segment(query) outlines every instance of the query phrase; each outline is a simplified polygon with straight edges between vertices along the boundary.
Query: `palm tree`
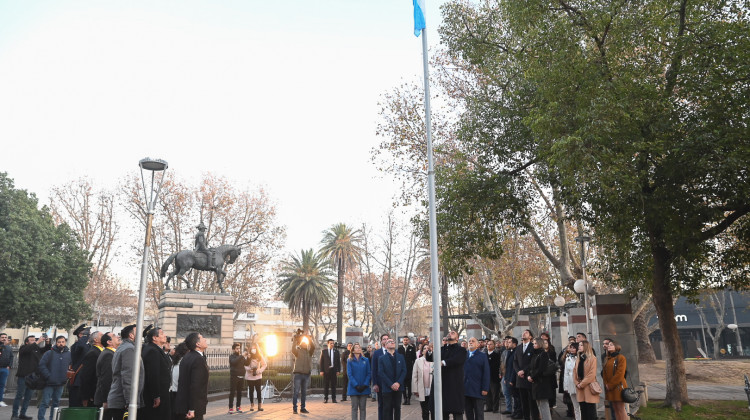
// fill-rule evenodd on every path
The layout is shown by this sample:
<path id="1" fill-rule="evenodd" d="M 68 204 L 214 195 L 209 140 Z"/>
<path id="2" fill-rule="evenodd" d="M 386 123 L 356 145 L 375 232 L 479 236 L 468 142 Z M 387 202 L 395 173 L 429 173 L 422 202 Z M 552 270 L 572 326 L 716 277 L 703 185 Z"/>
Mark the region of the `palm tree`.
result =
<path id="1" fill-rule="evenodd" d="M 319 317 L 321 313 L 323 304 L 329 304 L 333 299 L 333 287 L 334 281 L 329 277 L 333 274 L 328 259 L 310 249 L 301 251 L 299 256 L 293 255 L 283 264 L 281 273 L 278 280 L 279 292 L 283 302 L 287 304 L 293 316 L 302 317 L 303 321 L 303 330 L 308 333 L 311 316 Z"/>
<path id="2" fill-rule="evenodd" d="M 331 260 L 332 264 L 336 267 L 338 278 L 337 303 L 337 339 L 339 343 L 343 343 L 342 329 L 344 285 L 344 277 L 347 270 L 359 261 L 362 251 L 360 244 L 362 240 L 362 234 L 360 230 L 354 230 L 342 223 L 333 225 L 329 230 L 323 232 L 324 237 L 321 242 L 323 248 L 319 251 Z"/>

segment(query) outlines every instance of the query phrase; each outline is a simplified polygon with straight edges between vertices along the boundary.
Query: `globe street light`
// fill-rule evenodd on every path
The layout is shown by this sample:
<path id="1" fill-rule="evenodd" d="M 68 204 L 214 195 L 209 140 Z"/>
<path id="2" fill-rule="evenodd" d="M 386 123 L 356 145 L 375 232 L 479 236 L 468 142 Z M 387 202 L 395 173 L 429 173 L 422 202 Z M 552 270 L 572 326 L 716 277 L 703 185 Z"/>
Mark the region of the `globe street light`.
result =
<path id="1" fill-rule="evenodd" d="M 151 231 L 154 210 L 164 179 L 165 172 L 168 167 L 166 160 L 145 158 L 139 161 L 139 166 L 141 171 L 146 218 L 146 229 L 141 272 L 136 329 L 134 369 L 132 373 L 130 401 L 128 409 L 128 416 L 130 420 L 137 420 L 139 382 L 141 363 L 143 323 L 146 295 L 148 267 L 148 260 L 150 251 Z M 150 184 L 146 182 L 148 172 L 150 172 Z"/>
<path id="2" fill-rule="evenodd" d="M 586 235 L 582 235 L 575 238 L 576 241 L 581 243 L 581 257 L 582 279 L 575 282 L 574 288 L 577 293 L 583 293 L 586 315 L 586 320 L 587 338 L 592 339 L 591 323 L 589 317 L 589 289 L 586 274 L 586 255 L 585 253 L 586 243 L 591 240 L 591 237 Z"/>

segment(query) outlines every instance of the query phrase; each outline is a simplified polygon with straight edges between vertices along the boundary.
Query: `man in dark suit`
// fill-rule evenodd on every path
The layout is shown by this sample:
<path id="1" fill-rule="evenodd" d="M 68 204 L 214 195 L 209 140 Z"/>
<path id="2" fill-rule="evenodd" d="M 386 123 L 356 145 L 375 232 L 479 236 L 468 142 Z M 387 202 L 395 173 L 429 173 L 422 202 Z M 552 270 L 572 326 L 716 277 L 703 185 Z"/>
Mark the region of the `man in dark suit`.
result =
<path id="1" fill-rule="evenodd" d="M 518 345 L 517 349 L 514 356 L 514 361 L 513 368 L 517 374 L 516 388 L 519 390 L 521 406 L 524 420 L 538 420 L 540 417 L 539 409 L 531 394 L 531 390 L 532 384 L 526 378 L 526 374 L 529 370 L 534 350 L 531 342 L 533 338 L 533 333 L 527 329 L 522 333 L 522 343 Z"/>
<path id="2" fill-rule="evenodd" d="M 94 406 L 106 408 L 108 395 L 112 384 L 113 373 L 112 368 L 112 363 L 114 354 L 120 343 L 120 337 L 112 332 L 107 332 L 101 338 L 101 345 L 103 348 L 96 362 L 96 369 L 97 383 L 94 398 Z"/>
<path id="3" fill-rule="evenodd" d="M 139 418 L 154 420 L 167 419 L 171 417 L 171 411 L 169 389 L 171 382 L 171 362 L 168 355 L 163 352 L 162 347 L 166 341 L 166 335 L 161 328 L 149 328 L 144 334 L 146 342 L 142 350 L 142 358 L 144 366 L 144 376 L 145 380 L 143 392 L 144 406 L 139 414 Z"/>
<path id="4" fill-rule="evenodd" d="M 80 376 L 80 396 L 83 407 L 94 406 L 94 398 L 97 384 L 96 365 L 98 358 L 102 350 L 101 342 L 102 332 L 94 332 L 90 334 L 89 341 L 91 348 L 84 356 L 82 361 L 80 370 L 77 376 Z"/>
<path id="5" fill-rule="evenodd" d="M 378 410 L 378 420 L 382 420 L 383 414 L 383 404 L 382 393 L 380 387 L 380 383 L 378 374 L 379 360 L 386 352 L 385 343 L 389 338 L 389 334 L 386 333 L 381 335 L 380 339 L 381 341 L 381 348 L 373 351 L 371 364 L 371 368 L 373 381 L 373 391 L 377 394 Z"/>
<path id="6" fill-rule="evenodd" d="M 185 342 L 190 351 L 184 356 L 180 363 L 177 395 L 175 401 L 176 408 L 175 410 L 177 414 L 184 415 L 186 419 L 191 419 L 202 420 L 206 412 L 209 373 L 207 364 L 205 359 L 204 352 L 208 346 L 206 339 L 200 333 L 191 333 L 186 337 Z"/>
<path id="7" fill-rule="evenodd" d="M 388 339 L 385 346 L 387 353 L 379 359 L 379 364 L 378 373 L 383 403 L 383 420 L 387 420 L 400 419 L 401 413 L 401 401 L 402 389 L 404 385 L 406 376 L 406 363 L 404 357 L 396 351 L 395 341 L 392 339 Z"/>
<path id="8" fill-rule="evenodd" d="M 341 366 L 340 353 L 334 347 L 335 343 L 333 339 L 329 339 L 327 342 L 328 348 L 323 350 L 322 350 L 319 362 L 320 370 L 321 375 L 324 377 L 324 403 L 328 403 L 329 387 L 331 390 L 332 403 L 337 403 L 336 396 L 336 384 L 337 376 L 341 370 Z"/>
<path id="9" fill-rule="evenodd" d="M 81 377 L 79 375 L 82 364 L 83 358 L 87 354 L 91 347 L 88 342 L 89 338 L 90 328 L 85 323 L 80 325 L 73 331 L 73 335 L 77 337 L 77 341 L 70 346 L 71 360 L 71 369 L 77 373 L 74 380 L 68 382 L 69 403 L 69 407 L 81 407 L 83 406 L 80 394 Z"/>
<path id="10" fill-rule="evenodd" d="M 404 356 L 407 372 L 407 378 L 411 378 L 414 364 L 417 358 L 416 355 L 416 348 L 411 344 L 408 336 L 404 336 L 402 339 L 402 345 L 398 347 L 398 353 Z M 410 405 L 410 400 L 412 392 L 411 387 L 411 380 L 407 380 L 402 389 L 402 390 L 404 400 L 403 405 Z"/>

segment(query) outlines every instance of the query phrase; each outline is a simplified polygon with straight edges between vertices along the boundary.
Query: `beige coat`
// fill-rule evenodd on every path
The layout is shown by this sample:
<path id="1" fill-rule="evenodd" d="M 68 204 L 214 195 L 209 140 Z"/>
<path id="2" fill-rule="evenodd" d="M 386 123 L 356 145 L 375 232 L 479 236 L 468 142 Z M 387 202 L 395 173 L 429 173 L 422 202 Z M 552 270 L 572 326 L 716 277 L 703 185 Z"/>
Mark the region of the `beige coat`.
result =
<path id="1" fill-rule="evenodd" d="M 600 395 L 593 394 L 590 389 L 589 384 L 596 381 L 596 375 L 597 361 L 596 357 L 588 357 L 584 364 L 584 378 L 578 378 L 578 367 L 581 360 L 580 356 L 576 362 L 573 374 L 574 374 L 574 382 L 577 387 L 580 383 L 581 387 L 577 388 L 576 397 L 579 402 L 594 403 L 598 403 L 600 399 Z"/>
<path id="2" fill-rule="evenodd" d="M 429 379 L 431 384 L 433 379 L 433 373 L 432 368 L 433 362 L 427 362 L 424 357 L 420 357 L 414 362 L 412 377 L 412 391 L 416 396 L 417 400 L 421 401 L 425 401 L 425 386 L 423 378 L 424 373 L 424 369 L 429 369 L 430 371 Z"/>

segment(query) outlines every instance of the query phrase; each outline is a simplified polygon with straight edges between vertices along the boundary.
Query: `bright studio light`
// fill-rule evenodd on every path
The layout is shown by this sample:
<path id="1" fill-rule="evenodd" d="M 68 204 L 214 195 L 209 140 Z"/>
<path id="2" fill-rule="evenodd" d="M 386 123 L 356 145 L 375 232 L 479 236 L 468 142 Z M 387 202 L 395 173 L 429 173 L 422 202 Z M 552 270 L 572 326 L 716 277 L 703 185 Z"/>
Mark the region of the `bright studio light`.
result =
<path id="1" fill-rule="evenodd" d="M 278 341 L 276 335 L 270 334 L 265 337 L 265 346 L 266 354 L 270 357 L 275 356 L 278 352 Z"/>
<path id="2" fill-rule="evenodd" d="M 301 339 L 300 344 L 303 343 L 310 345 L 309 344 L 309 340 L 307 336 L 303 336 Z"/>

